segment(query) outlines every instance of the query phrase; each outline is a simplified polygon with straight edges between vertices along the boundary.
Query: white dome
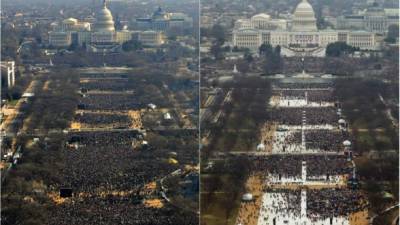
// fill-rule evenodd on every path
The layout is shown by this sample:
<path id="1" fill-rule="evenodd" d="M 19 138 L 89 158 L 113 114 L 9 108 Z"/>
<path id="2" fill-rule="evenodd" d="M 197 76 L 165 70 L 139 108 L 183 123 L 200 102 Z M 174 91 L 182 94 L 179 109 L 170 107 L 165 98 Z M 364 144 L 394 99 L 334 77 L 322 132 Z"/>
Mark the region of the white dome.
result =
<path id="1" fill-rule="evenodd" d="M 343 143 L 344 146 L 350 146 L 351 144 L 352 143 L 348 140 L 345 140 Z"/>
<path id="2" fill-rule="evenodd" d="M 257 150 L 260 151 L 265 150 L 265 145 L 262 143 L 261 143 L 257 146 Z"/>
<path id="3" fill-rule="evenodd" d="M 103 31 L 111 32 L 115 31 L 114 22 L 113 17 L 111 11 L 107 8 L 106 1 L 104 0 L 102 9 L 101 9 L 96 13 L 95 18 L 96 16 L 96 21 L 94 27 L 95 31 L 96 31 L 105 32 Z"/>
<path id="4" fill-rule="evenodd" d="M 302 0 L 297 6 L 294 12 L 293 25 L 292 30 L 297 31 L 315 31 L 317 30 L 315 14 L 313 9 L 310 3 L 309 4 L 307 0 Z"/>
<path id="5" fill-rule="evenodd" d="M 251 193 L 247 193 L 243 195 L 242 198 L 243 201 L 252 201 L 253 199 L 253 195 Z"/>
<path id="6" fill-rule="evenodd" d="M 63 20 L 63 23 L 66 24 L 77 24 L 78 22 L 78 20 L 74 18 L 70 18 Z"/>
<path id="7" fill-rule="evenodd" d="M 295 13 L 295 14 L 298 13 L 312 13 L 314 16 L 314 11 L 310 3 L 306 0 L 301 0 L 303 1 L 299 3 L 296 8 Z"/>
<path id="8" fill-rule="evenodd" d="M 341 124 L 344 124 L 345 122 L 345 120 L 343 119 L 339 119 L 339 121 L 337 121 Z"/>

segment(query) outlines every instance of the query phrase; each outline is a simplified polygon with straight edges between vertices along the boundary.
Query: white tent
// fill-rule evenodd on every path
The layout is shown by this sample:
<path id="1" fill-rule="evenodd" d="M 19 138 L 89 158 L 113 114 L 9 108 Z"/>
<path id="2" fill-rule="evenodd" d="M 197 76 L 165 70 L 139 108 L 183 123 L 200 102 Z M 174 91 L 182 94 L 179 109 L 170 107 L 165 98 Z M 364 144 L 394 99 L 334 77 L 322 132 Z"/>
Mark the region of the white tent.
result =
<path id="1" fill-rule="evenodd" d="M 263 143 L 259 143 L 261 144 L 257 145 L 257 149 L 256 147 L 257 151 L 264 151 L 265 149 L 265 145 Z"/>
<path id="2" fill-rule="evenodd" d="M 351 146 L 351 142 L 349 140 L 345 140 L 343 143 L 343 145 L 347 147 L 350 146 Z"/>
<path id="3" fill-rule="evenodd" d="M 164 119 L 167 120 L 171 120 L 172 118 L 170 114 L 171 113 L 165 113 L 164 115 Z"/>
<path id="4" fill-rule="evenodd" d="M 252 201 L 253 199 L 253 195 L 251 193 L 247 193 L 243 195 L 242 198 L 243 201 Z"/>

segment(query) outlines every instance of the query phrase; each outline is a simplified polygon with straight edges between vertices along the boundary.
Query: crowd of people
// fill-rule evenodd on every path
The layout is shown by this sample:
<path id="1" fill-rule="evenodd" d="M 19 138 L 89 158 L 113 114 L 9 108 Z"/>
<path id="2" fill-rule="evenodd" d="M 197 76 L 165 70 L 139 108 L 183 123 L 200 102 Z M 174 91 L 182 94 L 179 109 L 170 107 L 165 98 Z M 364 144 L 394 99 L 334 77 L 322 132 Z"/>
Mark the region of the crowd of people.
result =
<path id="1" fill-rule="evenodd" d="M 333 94 L 333 90 L 316 90 L 312 91 L 307 91 L 307 97 L 308 101 L 315 102 L 335 102 L 336 100 L 335 96 Z"/>
<path id="2" fill-rule="evenodd" d="M 110 78 L 119 79 L 127 79 L 129 75 L 130 74 L 123 73 L 115 74 L 105 72 L 107 73 L 85 73 L 81 74 L 81 78 L 93 79 L 97 81 L 101 81 L 101 79 L 112 79 Z"/>
<path id="3" fill-rule="evenodd" d="M 334 107 L 314 107 L 306 108 L 294 107 L 292 108 L 279 108 L 272 110 L 271 115 L 271 119 L 278 122 L 279 124 L 290 125 L 301 125 L 303 122 L 303 111 L 306 117 L 306 123 L 310 125 L 326 125 L 324 124 L 337 125 L 339 118 L 337 114 L 337 109 Z"/>
<path id="4" fill-rule="evenodd" d="M 68 144 L 78 144 L 81 146 L 92 146 L 101 147 L 110 146 L 119 147 L 123 146 L 130 147 L 133 141 L 139 138 L 142 136 L 138 131 L 133 130 L 129 131 L 113 131 L 105 132 L 107 131 L 91 132 L 90 131 L 82 132 L 70 133 L 69 137 Z"/>
<path id="5" fill-rule="evenodd" d="M 146 102 L 143 102 L 139 97 L 134 94 L 125 93 L 121 94 L 107 94 L 97 93 L 95 94 L 86 94 L 81 98 L 79 99 L 79 103 L 78 108 L 92 110 L 133 110 L 143 108 L 147 106 Z"/>
<path id="6" fill-rule="evenodd" d="M 324 90 L 314 90 L 312 89 L 306 90 L 292 89 L 294 90 L 289 89 L 286 89 L 282 90 L 277 90 L 273 92 L 274 95 L 283 97 L 290 99 L 305 99 L 307 95 L 307 100 L 311 102 L 332 102 L 336 101 L 336 99 L 333 94 L 333 90 L 332 89 Z"/>
<path id="7" fill-rule="evenodd" d="M 307 149 L 317 149 L 325 151 L 334 151 L 339 152 L 337 151 L 343 150 L 343 141 L 351 139 L 348 133 L 349 132 L 343 131 L 321 130 L 306 130 L 305 133 L 306 145 Z"/>
<path id="8" fill-rule="evenodd" d="M 278 83 L 274 85 L 272 109 L 270 111 L 270 120 L 277 123 L 277 128 L 270 140 L 262 140 L 264 144 L 272 145 L 271 154 L 257 154 L 249 156 L 250 171 L 254 176 L 261 173 L 266 181 L 262 201 L 261 209 L 258 214 L 248 214 L 258 216 L 258 224 L 282 224 L 297 221 L 302 223 L 315 225 L 320 224 L 325 224 L 331 220 L 330 224 L 347 224 L 350 219 L 349 214 L 364 210 L 368 206 L 365 196 L 359 191 L 347 187 L 346 179 L 352 177 L 355 170 L 354 165 L 350 158 L 344 154 L 344 141 L 348 140 L 352 143 L 352 137 L 347 131 L 339 128 L 338 120 L 342 118 L 333 91 L 331 83 L 313 83 Z M 239 218 L 239 222 L 247 222 L 251 217 Z"/>
<path id="9" fill-rule="evenodd" d="M 129 196 L 122 198 L 117 198 L 110 196 L 105 198 L 93 198 L 89 197 L 71 202 L 68 204 L 64 204 L 57 207 L 52 212 L 54 216 L 48 218 L 48 225 L 71 225 L 75 224 L 96 225 L 107 225 L 111 224 L 130 225 L 198 225 L 198 218 L 190 212 L 180 210 L 173 206 L 169 205 L 159 208 L 144 207 L 140 204 L 134 204 L 132 201 L 133 196 Z"/>
<path id="10" fill-rule="evenodd" d="M 300 177 L 301 175 L 302 162 L 306 161 L 307 176 L 315 176 L 338 175 L 346 175 L 352 172 L 352 164 L 348 161 L 346 156 L 342 155 L 293 155 L 287 154 L 285 155 L 255 156 L 250 156 L 252 171 L 262 171 L 266 174 L 280 175 L 282 177 Z"/>
<path id="11" fill-rule="evenodd" d="M 337 189 L 308 189 L 302 191 L 298 189 L 270 189 L 266 190 L 265 198 L 267 198 L 261 207 L 261 217 L 267 214 L 267 218 L 282 221 L 289 219 L 300 220 L 302 211 L 306 212 L 307 219 L 310 223 L 321 224 L 317 221 L 321 222 L 328 218 L 337 221 L 339 217 L 345 217 L 352 213 L 364 210 L 368 205 L 365 196 L 359 191 L 348 189 Z M 304 201 L 305 205 L 302 205 L 302 201 Z"/>
<path id="12" fill-rule="evenodd" d="M 300 190 L 278 189 L 280 190 L 266 190 L 266 192 L 263 196 L 263 201 L 261 207 L 259 211 L 258 220 L 258 224 L 277 224 L 286 223 L 282 221 L 293 220 L 299 220 L 301 212 L 301 199 Z"/>
<path id="13" fill-rule="evenodd" d="M 304 161 L 306 168 L 307 180 L 313 180 L 317 179 L 330 180 L 334 177 L 350 175 L 354 169 L 352 164 L 346 155 L 284 155 L 282 156 L 272 156 L 259 160 L 255 160 L 255 168 L 262 168 L 268 173 L 279 174 L 279 178 L 284 177 L 302 177 L 301 168 Z M 360 191 L 344 188 L 342 189 L 311 189 L 307 190 L 307 217 L 312 218 L 323 218 L 344 216 L 348 216 L 350 213 L 362 210 L 366 207 L 366 202 L 364 197 Z M 340 118 L 337 112 L 336 103 L 334 107 L 328 107 L 324 106 L 318 107 L 280 107 L 272 111 L 272 117 L 280 124 L 289 125 L 311 125 L 310 127 L 327 124 L 336 127 Z M 284 84 L 280 83 L 278 93 L 281 97 L 299 99 L 306 99 L 312 102 L 328 102 L 335 103 L 336 99 L 329 83 L 323 84 Z M 316 149 L 320 151 L 328 151 L 339 152 L 343 150 L 343 140 L 351 140 L 349 132 L 341 130 L 319 129 L 308 129 L 304 131 L 306 149 Z M 284 140 L 284 144 L 288 145 L 302 143 L 301 132 L 291 132 Z M 294 202 L 287 198 L 284 203 L 290 205 L 295 204 L 297 209 L 301 208 L 299 202 Z M 296 195 L 300 196 L 299 193 L 291 192 L 291 195 Z"/>
<path id="14" fill-rule="evenodd" d="M 152 157 L 161 157 L 166 154 L 156 150 L 148 151 L 134 151 L 132 144 L 138 137 L 138 133 L 133 131 L 128 131 L 124 132 L 87 132 L 76 134 L 70 139 L 75 139 L 75 143 L 80 147 L 66 148 L 66 153 L 67 167 L 65 173 L 66 180 L 73 189 L 79 192 L 94 192 L 112 190 L 128 190 L 134 187 L 151 181 L 173 171 L 178 168 L 162 160 L 155 160 L 150 163 Z"/>
<path id="15" fill-rule="evenodd" d="M 284 140 L 284 144 L 301 144 L 301 137 L 302 139 L 301 133 L 300 131 L 296 131 L 294 132 L 293 132 L 287 136 L 286 137 Z"/>
<path id="16" fill-rule="evenodd" d="M 318 217 L 326 218 L 342 216 L 347 216 L 352 213 L 364 210 L 368 205 L 366 200 L 366 196 L 361 192 L 357 190 L 349 189 L 328 189 L 312 190 L 308 190 L 307 197 L 307 211 L 308 217 L 312 218 L 318 215 Z"/>
<path id="17" fill-rule="evenodd" d="M 347 131 L 342 130 L 338 131 L 326 129 L 310 129 L 304 131 L 304 139 L 305 149 L 303 145 L 302 134 L 301 130 L 282 131 L 276 132 L 274 136 L 273 140 L 264 140 L 264 144 L 268 144 L 272 143 L 273 149 L 273 153 L 285 153 L 285 154 L 305 152 L 305 151 L 322 152 L 341 152 L 345 149 L 343 143 L 346 139 L 351 141 L 351 138 Z"/>
<path id="18" fill-rule="evenodd" d="M 79 123 L 85 126 L 85 127 L 92 128 L 112 127 L 116 128 L 121 127 L 127 127 L 131 126 L 131 120 L 129 116 L 125 114 L 120 113 L 120 114 L 113 113 L 91 112 L 84 112 L 76 114 L 74 120 Z"/>
<path id="19" fill-rule="evenodd" d="M 62 172 L 63 187 L 72 190 L 72 196 L 65 199 L 64 203 L 53 208 L 48 224 L 54 225 L 91 224 L 174 225 L 191 225 L 198 224 L 198 219 L 195 213 L 182 210 L 168 203 L 167 198 L 162 195 L 158 182 L 163 178 L 180 169 L 185 165 L 197 165 L 197 130 L 170 130 L 156 131 L 149 129 L 145 132 L 129 129 L 124 130 L 116 129 L 101 129 L 105 128 L 130 128 L 132 120 L 127 110 L 138 110 L 147 108 L 148 104 L 152 103 L 159 107 L 171 106 L 169 100 L 161 92 L 168 87 L 157 89 L 158 85 L 144 86 L 142 79 L 135 83 L 130 80 L 127 75 L 93 74 L 86 74 L 80 78 L 81 96 L 78 103 L 78 111 L 74 118 L 74 122 L 89 128 L 99 128 L 92 131 L 83 131 L 69 132 L 65 146 L 62 151 L 65 161 L 65 166 Z M 144 204 L 146 200 L 156 200 L 156 206 Z M 151 191 L 142 191 L 150 184 L 154 184 Z M 120 92 L 126 90 L 133 90 L 133 92 Z M 137 88 L 139 82 L 142 86 Z"/>
<path id="20" fill-rule="evenodd" d="M 92 90 L 111 91 L 124 91 L 131 90 L 131 89 L 127 83 L 128 79 L 117 79 L 113 80 L 108 80 L 103 82 L 99 82 L 90 80 L 86 80 L 85 82 L 81 82 L 80 87 L 81 87 L 81 91 L 84 92 L 87 90 Z"/>
<path id="21" fill-rule="evenodd" d="M 312 90 L 321 89 L 328 89 L 332 88 L 333 84 L 332 82 L 316 83 L 308 83 L 310 82 L 304 83 L 299 83 L 301 82 L 295 83 L 288 83 L 280 82 L 282 83 L 277 83 L 273 85 L 274 89 L 292 89 L 290 90 L 297 89 L 308 89 Z"/>
<path id="22" fill-rule="evenodd" d="M 332 175 L 345 175 L 350 174 L 353 168 L 351 164 L 348 160 L 346 156 L 342 155 L 309 155 L 304 157 L 306 162 L 307 162 L 307 175 L 309 176 Z"/>

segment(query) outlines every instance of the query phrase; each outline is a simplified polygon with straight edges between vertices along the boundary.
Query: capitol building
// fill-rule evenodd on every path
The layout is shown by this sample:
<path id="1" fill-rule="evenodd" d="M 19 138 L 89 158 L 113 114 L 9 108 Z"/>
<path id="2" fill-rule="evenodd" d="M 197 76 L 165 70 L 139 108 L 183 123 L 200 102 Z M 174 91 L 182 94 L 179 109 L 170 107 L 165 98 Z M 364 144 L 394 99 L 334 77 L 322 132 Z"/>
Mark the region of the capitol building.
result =
<path id="1" fill-rule="evenodd" d="M 281 54 L 288 56 L 294 56 L 300 54 L 305 54 L 323 57 L 325 54 L 326 46 L 331 43 L 338 42 L 344 42 L 352 46 L 365 50 L 375 50 L 379 49 L 379 39 L 375 32 L 363 30 L 335 30 L 331 29 L 321 30 L 317 29 L 317 22 L 313 8 L 307 0 L 302 0 L 297 6 L 290 21 L 285 19 L 273 19 L 267 14 L 262 13 L 254 16 L 249 19 L 240 19 L 235 22 L 232 39 L 233 45 L 239 48 L 246 48 L 256 52 L 262 44 L 269 44 L 273 46 L 282 46 Z"/>
<path id="2" fill-rule="evenodd" d="M 120 50 L 123 43 L 135 39 L 139 41 L 144 45 L 149 46 L 158 46 L 165 43 L 164 33 L 161 31 L 152 30 L 140 31 L 133 31 L 126 29 L 116 31 L 114 20 L 111 12 L 107 6 L 106 0 L 104 0 L 101 8 L 95 13 L 95 17 L 93 23 L 90 22 L 80 21 L 74 18 L 69 18 L 64 20 L 60 23 L 52 23 L 53 29 L 49 33 L 49 45 L 58 48 L 68 47 L 74 44 L 80 46 L 85 46 L 88 51 L 93 52 L 115 52 Z"/>

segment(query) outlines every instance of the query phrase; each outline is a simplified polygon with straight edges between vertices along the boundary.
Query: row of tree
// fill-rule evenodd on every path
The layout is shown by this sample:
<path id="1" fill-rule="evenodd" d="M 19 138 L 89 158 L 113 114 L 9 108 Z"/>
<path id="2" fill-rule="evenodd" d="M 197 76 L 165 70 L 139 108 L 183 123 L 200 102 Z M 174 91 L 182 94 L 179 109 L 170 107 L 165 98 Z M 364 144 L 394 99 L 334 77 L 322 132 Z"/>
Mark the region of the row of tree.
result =
<path id="1" fill-rule="evenodd" d="M 270 75 L 280 73 L 282 72 L 283 64 L 283 60 L 281 56 L 281 48 L 279 45 L 274 48 L 269 44 L 262 44 L 259 48 L 259 54 L 264 57 L 264 72 L 266 75 Z"/>

